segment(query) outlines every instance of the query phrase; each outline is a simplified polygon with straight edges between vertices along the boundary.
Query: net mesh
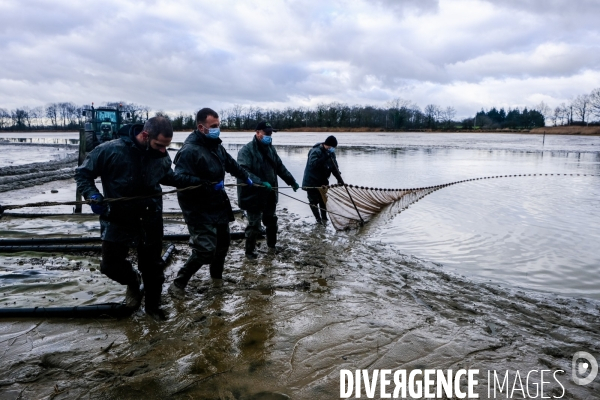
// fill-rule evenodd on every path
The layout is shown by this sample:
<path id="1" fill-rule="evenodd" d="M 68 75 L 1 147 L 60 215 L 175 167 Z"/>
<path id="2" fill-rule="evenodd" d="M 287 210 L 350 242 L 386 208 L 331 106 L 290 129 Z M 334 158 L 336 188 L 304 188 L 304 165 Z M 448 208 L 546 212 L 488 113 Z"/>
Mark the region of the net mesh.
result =
<path id="1" fill-rule="evenodd" d="M 446 185 L 409 189 L 389 189 L 362 187 L 351 185 L 332 185 L 318 188 L 325 202 L 331 223 L 338 230 L 344 230 L 356 228 L 369 221 L 386 209 L 392 207 L 397 211 L 405 208 L 427 195 L 445 186 Z"/>

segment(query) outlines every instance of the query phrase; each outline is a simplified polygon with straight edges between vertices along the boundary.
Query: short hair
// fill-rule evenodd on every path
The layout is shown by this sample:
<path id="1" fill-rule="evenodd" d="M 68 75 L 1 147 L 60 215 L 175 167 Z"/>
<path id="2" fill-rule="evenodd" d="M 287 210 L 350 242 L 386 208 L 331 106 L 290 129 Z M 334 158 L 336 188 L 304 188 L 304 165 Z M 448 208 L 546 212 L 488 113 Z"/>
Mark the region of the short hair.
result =
<path id="1" fill-rule="evenodd" d="M 149 138 L 153 139 L 157 139 L 160 134 L 167 138 L 173 138 L 173 130 L 172 125 L 169 119 L 163 116 L 156 116 L 147 120 L 144 125 L 143 130 L 149 133 Z"/>
<path id="2" fill-rule="evenodd" d="M 196 119 L 196 124 L 199 124 L 205 122 L 208 116 L 211 116 L 215 118 L 219 118 L 219 117 L 218 113 L 213 110 L 209 108 L 203 108 L 197 112 Z"/>

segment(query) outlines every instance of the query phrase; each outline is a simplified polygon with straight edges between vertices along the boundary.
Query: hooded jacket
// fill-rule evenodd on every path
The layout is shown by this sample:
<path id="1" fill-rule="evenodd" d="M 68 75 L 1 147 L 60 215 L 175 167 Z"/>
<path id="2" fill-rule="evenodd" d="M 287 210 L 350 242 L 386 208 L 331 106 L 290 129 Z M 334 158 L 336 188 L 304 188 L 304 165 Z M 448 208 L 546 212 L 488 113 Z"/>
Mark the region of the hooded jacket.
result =
<path id="1" fill-rule="evenodd" d="M 162 193 L 161 184 L 180 188 L 200 184 L 200 180 L 196 178 L 187 176 L 176 176 L 171 168 L 171 159 L 167 152 L 163 153 L 142 148 L 138 145 L 132 131 L 126 136 L 101 144 L 89 153 L 83 163 L 75 170 L 75 177 L 77 188 L 86 199 L 100 192 L 93 181 L 100 176 L 105 198 L 135 197 Z M 137 227 L 141 218 L 148 218 L 155 219 L 162 216 L 162 196 L 158 195 L 150 198 L 129 200 L 109 203 L 108 212 L 100 216 L 101 220 L 109 221 L 114 225 L 119 225 L 129 229 Z"/>
<path id="2" fill-rule="evenodd" d="M 338 166 L 335 154 L 327 151 L 322 145 L 322 143 L 318 143 L 313 146 L 309 152 L 304 174 L 302 185 L 304 187 L 319 187 L 325 185 L 330 185 L 328 180 L 332 172 L 340 184 L 343 181 L 338 170 Z"/>
<path id="3" fill-rule="evenodd" d="M 278 186 L 278 176 L 287 184 L 291 186 L 296 182 L 294 178 L 283 164 L 275 149 L 271 144 L 265 145 L 259 142 L 255 136 L 252 141 L 243 146 L 239 151 L 237 159 L 240 166 L 247 171 L 254 183 L 262 184 L 264 182 L 268 182 L 275 190 L 269 191 L 264 188 L 258 187 L 238 186 L 238 204 L 241 209 L 246 210 L 260 210 L 265 206 L 266 202 L 274 199 L 276 204 L 278 200 L 278 194 L 276 189 Z"/>
<path id="4" fill-rule="evenodd" d="M 246 183 L 248 175 L 226 151 L 222 144 L 221 139 L 211 139 L 196 130 L 190 134 L 177 154 L 174 159 L 176 175 L 193 176 L 205 183 L 204 187 L 178 193 L 178 200 L 187 225 L 204 224 L 218 224 L 233 221 L 233 214 L 229 198 L 224 190 L 214 190 L 214 184 L 224 180 L 226 171 Z"/>

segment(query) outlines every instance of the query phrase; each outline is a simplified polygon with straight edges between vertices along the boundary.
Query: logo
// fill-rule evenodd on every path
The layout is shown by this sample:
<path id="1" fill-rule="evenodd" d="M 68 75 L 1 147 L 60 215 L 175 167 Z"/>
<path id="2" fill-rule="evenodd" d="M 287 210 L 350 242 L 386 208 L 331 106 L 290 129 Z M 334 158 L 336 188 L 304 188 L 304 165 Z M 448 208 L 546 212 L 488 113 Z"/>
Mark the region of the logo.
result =
<path id="1" fill-rule="evenodd" d="M 598 373 L 598 364 L 596 360 L 592 355 L 584 351 L 580 351 L 575 353 L 572 360 L 572 375 L 574 383 L 578 385 L 586 385 L 592 382 L 596 377 Z"/>

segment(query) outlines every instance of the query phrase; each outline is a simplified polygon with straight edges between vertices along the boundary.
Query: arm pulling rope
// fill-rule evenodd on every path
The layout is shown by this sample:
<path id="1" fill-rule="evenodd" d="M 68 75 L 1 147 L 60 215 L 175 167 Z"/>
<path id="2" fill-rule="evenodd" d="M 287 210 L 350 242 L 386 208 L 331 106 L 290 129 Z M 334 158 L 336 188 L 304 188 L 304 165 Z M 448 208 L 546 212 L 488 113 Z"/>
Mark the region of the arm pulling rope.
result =
<path id="1" fill-rule="evenodd" d="M 337 184 L 320 187 L 301 187 L 304 189 L 324 189 L 344 186 L 346 188 L 354 188 L 375 191 L 413 191 L 435 189 L 439 189 L 460 183 L 479 180 L 488 179 L 512 177 L 539 176 L 600 176 L 600 175 L 588 174 L 549 174 L 522 174 L 500 175 L 462 180 L 434 186 L 408 189 L 394 189 L 372 188 L 347 184 Z M 42 207 L 68 205 L 92 204 L 95 201 L 89 200 L 81 201 L 57 202 L 44 202 L 30 203 L 19 205 L 0 205 L 0 216 L 4 211 L 9 210 L 31 207 Z M 160 192 L 150 195 L 132 197 L 112 198 L 106 198 L 101 201 L 108 203 L 150 198 L 199 188 L 206 185 L 213 185 L 217 182 L 205 183 L 199 185 L 176 189 L 164 192 Z M 225 187 L 247 186 L 247 184 L 243 183 L 241 184 L 226 184 Z M 280 193 L 302 203 L 309 204 L 293 197 Z M 279 187 L 276 189 L 287 189 L 293 187 Z M 258 184 L 252 186 L 265 187 Z"/>

